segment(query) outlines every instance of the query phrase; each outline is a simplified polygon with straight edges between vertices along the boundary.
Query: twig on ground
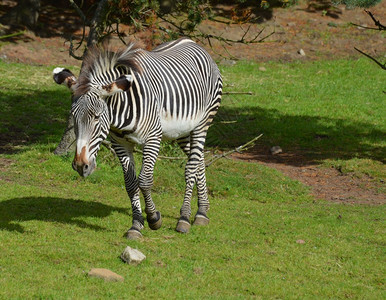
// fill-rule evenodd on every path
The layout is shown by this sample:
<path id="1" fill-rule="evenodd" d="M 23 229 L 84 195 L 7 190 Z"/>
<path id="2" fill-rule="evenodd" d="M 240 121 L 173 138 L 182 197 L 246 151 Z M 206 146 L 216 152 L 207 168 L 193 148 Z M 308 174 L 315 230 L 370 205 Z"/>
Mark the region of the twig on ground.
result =
<path id="1" fill-rule="evenodd" d="M 207 162 L 206 162 L 205 166 L 208 167 L 216 161 L 222 158 L 224 158 L 235 152 L 241 153 L 242 152 L 254 146 L 255 142 L 261 137 L 264 135 L 262 134 L 259 135 L 246 143 L 231 150 L 226 152 L 219 155 L 216 155 L 213 157 Z M 183 157 L 174 157 L 158 155 L 157 159 L 178 160 L 185 160 L 188 158 L 187 156 Z M 111 142 L 104 140 L 101 144 L 106 147 L 115 157 L 117 155 L 111 145 Z M 134 148 L 134 152 L 143 154 L 143 151 L 139 149 Z"/>
<path id="2" fill-rule="evenodd" d="M 18 32 L 2 36 L 0 36 L 0 39 L 4 39 L 13 37 L 25 34 L 25 33 L 24 29 L 23 31 Z"/>
<path id="3" fill-rule="evenodd" d="M 221 94 L 226 95 L 233 95 L 240 94 L 253 95 L 253 92 L 224 92 Z"/>
<path id="4" fill-rule="evenodd" d="M 205 166 L 208 167 L 216 161 L 222 158 L 226 157 L 235 152 L 241 153 L 241 152 L 246 150 L 254 146 L 254 143 L 264 134 L 260 134 L 260 135 L 256 137 L 244 144 L 234 149 L 227 152 L 220 154 L 222 155 L 217 155 L 215 156 L 207 162 L 206 162 Z"/>

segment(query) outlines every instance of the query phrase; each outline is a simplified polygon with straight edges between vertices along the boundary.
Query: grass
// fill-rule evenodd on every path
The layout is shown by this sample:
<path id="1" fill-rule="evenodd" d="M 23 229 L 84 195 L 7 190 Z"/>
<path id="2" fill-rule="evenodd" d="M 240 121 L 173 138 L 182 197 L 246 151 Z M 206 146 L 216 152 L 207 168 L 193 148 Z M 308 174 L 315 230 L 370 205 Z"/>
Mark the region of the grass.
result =
<path id="1" fill-rule="evenodd" d="M 0 63 L 0 112 L 0 145 L 7 151 L 0 155 L 0 298 L 42 298 L 46 299 L 79 298 L 232 298 L 352 298 L 381 299 L 385 297 L 384 228 L 385 206 L 335 204 L 315 199 L 310 196 L 308 188 L 274 170 L 261 165 L 223 159 L 208 168 L 207 175 L 211 204 L 210 216 L 211 222 L 208 227 L 192 227 L 190 234 L 182 235 L 174 231 L 184 190 L 183 162 L 161 160 L 156 165 L 153 197 L 163 216 L 163 227 L 155 232 L 145 228 L 143 241 L 128 241 L 121 236 L 131 225 L 131 214 L 120 167 L 104 148 L 100 151 L 98 170 L 84 181 L 71 168 L 71 155 L 60 157 L 51 154 L 64 128 L 69 105 L 68 93 L 65 89 L 52 83 L 51 68 Z M 209 136 L 210 147 L 234 148 L 260 133 L 265 133 L 258 145 L 265 148 L 278 143 L 286 151 L 304 151 L 310 161 L 329 165 L 336 164 L 362 174 L 371 174 L 378 178 L 384 177 L 383 155 L 385 125 L 382 121 L 384 97 L 382 93 L 384 75 L 367 60 L 292 64 L 266 63 L 266 72 L 259 71 L 257 64 L 242 62 L 233 67 L 221 67 L 228 90 L 252 90 L 255 96 L 225 96 L 223 106 Z M 107 268 L 125 277 L 124 283 L 108 283 L 85 276 L 94 267 Z M 118 257 L 127 245 L 141 250 L 148 258 L 137 267 L 124 265 Z M 175 147 L 164 146 L 163 153 L 176 154 Z"/>
<path id="2" fill-rule="evenodd" d="M 281 64 L 277 63 L 253 64 L 247 62 L 238 64 L 236 68 L 222 68 L 227 90 L 240 91 L 252 91 L 254 96 L 238 95 L 224 96 L 223 106 L 208 138 L 210 144 L 226 147 L 235 147 L 261 133 L 265 134 L 259 141 L 259 147 L 266 150 L 279 144 L 285 153 L 301 153 L 305 160 L 312 163 L 334 166 L 338 160 L 344 167 L 355 164 L 364 165 L 358 170 L 362 174 L 371 173 L 378 180 L 386 177 L 385 168 L 374 166 L 384 164 L 386 155 L 385 148 L 386 123 L 383 121 L 386 114 L 386 95 L 384 94 L 386 75 L 380 68 L 366 59 L 353 60 L 320 61 L 304 63 Z M 265 72 L 258 70 L 261 66 L 265 68 Z M 374 173 L 373 166 L 379 170 Z M 372 161 L 367 168 L 368 161 Z"/>

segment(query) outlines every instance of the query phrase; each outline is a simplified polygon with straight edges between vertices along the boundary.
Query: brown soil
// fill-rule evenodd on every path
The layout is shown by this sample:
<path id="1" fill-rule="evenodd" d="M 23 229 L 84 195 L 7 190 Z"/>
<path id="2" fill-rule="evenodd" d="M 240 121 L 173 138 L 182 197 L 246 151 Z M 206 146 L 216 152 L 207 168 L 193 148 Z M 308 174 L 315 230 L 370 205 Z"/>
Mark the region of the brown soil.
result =
<path id="1" fill-rule="evenodd" d="M 375 182 L 373 178 L 363 175 L 359 178 L 349 174 L 345 174 L 334 168 L 330 168 L 322 167 L 310 161 L 300 153 L 282 153 L 274 155 L 267 152 L 264 153 L 261 149 L 256 147 L 247 153 L 235 153 L 231 155 L 233 159 L 259 163 L 269 167 L 277 169 L 286 175 L 303 183 L 311 188 L 311 193 L 318 199 L 323 199 L 335 202 L 341 202 L 349 204 L 366 204 L 377 205 L 386 203 L 385 195 L 380 191 L 384 182 Z"/>
<path id="2" fill-rule="evenodd" d="M 245 45 L 240 43 L 227 46 L 227 50 L 233 57 L 241 59 L 249 59 L 257 61 L 283 61 L 329 59 L 360 56 L 354 46 L 376 57 L 384 56 L 386 52 L 386 45 L 381 33 L 375 30 L 365 30 L 357 26 L 350 26 L 350 22 L 364 26 L 374 27 L 373 22 L 363 10 L 359 9 L 349 10 L 341 6 L 337 9 L 317 10 L 302 4 L 288 9 L 277 8 L 272 11 L 272 15 L 261 14 L 260 24 L 252 24 L 250 31 L 246 36 L 252 38 L 265 28 L 260 37 L 276 32 L 263 43 Z M 233 154 L 232 158 L 260 163 L 279 170 L 285 174 L 311 187 L 316 198 L 349 203 L 384 204 L 386 197 L 378 192 L 379 188 L 383 183 L 376 183 L 370 178 L 364 177 L 358 178 L 348 175 L 344 175 L 335 169 L 323 168 L 308 161 L 299 153 L 272 155 L 255 148 L 244 154 Z M 69 44 L 64 37 L 69 37 L 74 34 L 80 36 L 80 25 L 72 11 L 67 8 L 60 8 L 60 13 L 52 7 L 43 7 L 40 18 L 43 25 L 39 32 L 39 36 L 29 32 L 0 43 L 0 59 L 10 61 L 42 65 L 73 66 L 81 63 L 68 55 Z M 206 33 L 221 33 L 224 38 L 239 39 L 248 26 L 227 26 L 206 22 L 200 26 Z M 382 19 L 386 14 L 386 0 L 370 10 L 375 16 Z M 229 55 L 219 43 L 214 42 L 211 51 L 214 56 Z M 150 32 L 134 35 L 133 39 L 140 39 L 149 47 L 149 40 L 153 43 Z M 6 13 L 15 2 L 6 0 L 0 6 L 0 15 Z M 3 160 L 0 166 L 0 172 L 9 162 Z M 231 11 L 230 7 L 218 7 L 223 11 Z M 221 63 L 232 63 L 232 61 L 225 59 Z M 299 54 L 301 48 L 306 55 Z M 56 22 L 59 16 L 63 22 Z"/>

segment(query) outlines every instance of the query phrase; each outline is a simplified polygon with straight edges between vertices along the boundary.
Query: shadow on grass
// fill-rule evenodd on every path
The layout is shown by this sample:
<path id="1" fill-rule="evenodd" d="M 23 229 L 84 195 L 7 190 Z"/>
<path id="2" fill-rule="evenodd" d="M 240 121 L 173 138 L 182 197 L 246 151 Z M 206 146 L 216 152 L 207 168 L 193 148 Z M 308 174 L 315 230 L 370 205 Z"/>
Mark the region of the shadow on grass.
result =
<path id="1" fill-rule="evenodd" d="M 373 124 L 348 119 L 338 119 L 326 117 L 299 115 L 287 115 L 281 111 L 274 109 L 267 109 L 256 106 L 243 109 L 224 106 L 219 109 L 218 114 L 215 118 L 212 126 L 209 130 L 207 140 L 207 146 L 210 147 L 229 150 L 244 144 L 262 133 L 263 135 L 257 142 L 255 147 L 247 151 L 253 155 L 269 155 L 269 149 L 273 146 L 279 145 L 283 150 L 284 154 L 299 154 L 305 161 L 294 161 L 293 164 L 315 164 L 324 159 L 331 159 L 370 158 L 385 163 L 385 149 L 382 144 L 386 136 L 386 132 Z"/>
<path id="2" fill-rule="evenodd" d="M 86 228 L 97 231 L 106 230 L 106 228 L 96 225 L 91 224 L 76 218 L 89 217 L 103 218 L 108 216 L 113 212 L 117 212 L 126 214 L 127 210 L 123 208 L 111 206 L 96 202 L 88 202 L 80 200 L 56 198 L 50 197 L 24 197 L 22 198 L 16 198 L 0 202 L 0 230 L 16 231 L 21 233 L 25 232 L 24 227 L 20 224 L 21 222 L 34 220 L 47 222 L 51 222 L 74 225 L 82 228 Z"/>
<path id="3" fill-rule="evenodd" d="M 386 133 L 374 124 L 348 119 L 301 115 L 290 115 L 276 109 L 268 109 L 257 106 L 242 108 L 236 108 L 223 105 L 220 109 L 208 133 L 207 146 L 224 150 L 233 149 L 245 143 L 263 132 L 263 137 L 259 139 L 256 146 L 249 152 L 253 154 L 268 154 L 270 147 L 278 145 L 283 149 L 284 153 L 298 153 L 305 159 L 300 164 L 315 164 L 325 159 L 331 159 L 370 158 L 385 163 L 386 152 L 382 144 L 386 137 Z M 66 125 L 66 120 L 70 107 L 70 96 L 67 90 L 37 91 L 19 88 L 17 92 L 8 93 L 4 90 L 0 92 L 0 153 L 17 153 L 22 147 L 37 143 L 59 142 Z M 300 161 L 292 162 L 298 165 Z M 237 103 L 236 97 L 233 103 Z"/>
<path id="4" fill-rule="evenodd" d="M 16 153 L 20 151 L 20 146 L 25 146 L 36 143 L 59 142 L 66 125 L 66 121 L 71 105 L 70 95 L 66 90 L 60 91 L 38 91 L 30 89 L 17 88 L 17 91 L 4 89 L 0 90 L 0 153 Z"/>

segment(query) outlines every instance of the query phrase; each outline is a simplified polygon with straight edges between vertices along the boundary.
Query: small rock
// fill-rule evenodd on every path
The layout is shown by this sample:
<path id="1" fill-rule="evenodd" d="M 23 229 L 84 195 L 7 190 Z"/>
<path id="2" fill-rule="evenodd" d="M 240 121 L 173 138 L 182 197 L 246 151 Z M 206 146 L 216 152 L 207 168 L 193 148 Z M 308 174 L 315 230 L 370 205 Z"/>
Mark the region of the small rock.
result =
<path id="1" fill-rule="evenodd" d="M 296 243 L 301 244 L 305 244 L 305 241 L 301 239 L 300 239 L 296 241 Z"/>
<path id="2" fill-rule="evenodd" d="M 303 49 L 299 49 L 301 50 L 298 50 L 298 54 L 300 54 L 302 56 L 306 56 L 306 55 Z"/>
<path id="3" fill-rule="evenodd" d="M 167 264 L 160 260 L 159 260 L 155 262 L 155 265 L 158 267 L 166 267 L 167 265 Z"/>
<path id="4" fill-rule="evenodd" d="M 220 61 L 220 65 L 229 66 L 233 66 L 237 63 L 236 62 L 235 60 L 227 59 L 223 59 Z"/>
<path id="5" fill-rule="evenodd" d="M 93 268 L 88 272 L 88 276 L 90 277 L 94 277 L 104 279 L 105 281 L 112 282 L 119 281 L 117 282 L 122 282 L 124 281 L 124 277 L 115 273 L 110 270 L 102 268 Z"/>
<path id="6" fill-rule="evenodd" d="M 258 68 L 260 69 L 259 70 L 264 72 L 268 70 L 264 67 L 262 66 Z"/>
<path id="7" fill-rule="evenodd" d="M 121 255 L 121 259 L 125 262 L 132 265 L 137 265 L 143 261 L 146 257 L 143 253 L 136 249 L 130 248 L 132 247 L 127 246 Z"/>
<path id="8" fill-rule="evenodd" d="M 280 146 L 274 146 L 270 149 L 270 153 L 273 155 L 275 155 L 283 152 L 283 151 Z"/>

